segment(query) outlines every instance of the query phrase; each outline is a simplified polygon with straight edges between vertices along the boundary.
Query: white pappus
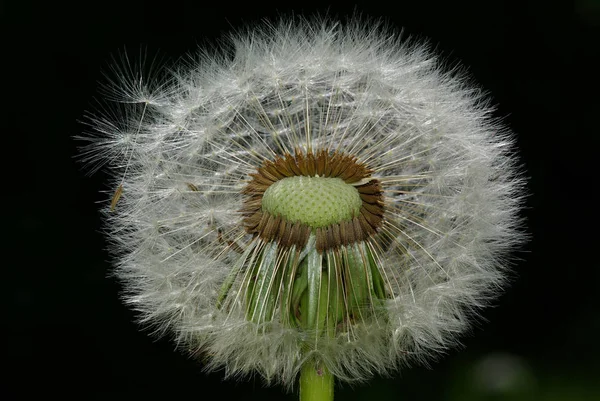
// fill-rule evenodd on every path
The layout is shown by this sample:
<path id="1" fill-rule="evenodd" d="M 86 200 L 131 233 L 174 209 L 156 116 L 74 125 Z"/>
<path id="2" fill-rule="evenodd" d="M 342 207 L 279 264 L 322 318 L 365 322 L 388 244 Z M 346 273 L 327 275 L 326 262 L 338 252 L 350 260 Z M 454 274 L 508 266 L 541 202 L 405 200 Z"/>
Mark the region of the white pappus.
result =
<path id="1" fill-rule="evenodd" d="M 98 113 L 88 120 L 92 129 L 83 136 L 82 159 L 96 168 L 106 165 L 113 177 L 114 200 L 105 210 L 105 229 L 116 264 L 115 274 L 124 283 L 126 302 L 139 312 L 140 320 L 162 333 L 172 333 L 183 350 L 205 357 L 208 368 L 225 368 L 228 375 L 258 374 L 291 386 L 302 366 L 309 360 L 319 360 L 338 380 L 354 381 L 390 372 L 410 362 L 425 362 L 454 345 L 484 305 L 497 294 L 505 280 L 512 250 L 523 241 L 519 212 L 525 185 L 514 153 L 511 133 L 494 118 L 487 98 L 458 71 L 446 71 L 427 47 L 415 41 L 404 41 L 382 25 L 364 20 L 339 25 L 331 21 L 288 20 L 232 35 L 233 54 L 202 55 L 169 72 L 170 77 L 159 82 L 147 82 L 135 74 L 125 74 L 122 82 L 113 82 L 111 101 L 120 102 L 123 113 Z"/>

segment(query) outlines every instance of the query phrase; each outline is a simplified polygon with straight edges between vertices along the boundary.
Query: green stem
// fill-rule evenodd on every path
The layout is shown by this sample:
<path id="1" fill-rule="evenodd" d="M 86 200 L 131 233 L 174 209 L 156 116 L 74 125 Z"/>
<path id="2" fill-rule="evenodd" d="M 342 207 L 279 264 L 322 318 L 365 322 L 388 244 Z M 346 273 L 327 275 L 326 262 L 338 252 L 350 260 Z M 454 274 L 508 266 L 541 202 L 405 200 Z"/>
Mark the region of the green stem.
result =
<path id="1" fill-rule="evenodd" d="M 300 401 L 332 401 L 334 394 L 334 376 L 321 364 L 316 364 L 313 362 L 308 362 L 302 367 L 300 378 Z"/>

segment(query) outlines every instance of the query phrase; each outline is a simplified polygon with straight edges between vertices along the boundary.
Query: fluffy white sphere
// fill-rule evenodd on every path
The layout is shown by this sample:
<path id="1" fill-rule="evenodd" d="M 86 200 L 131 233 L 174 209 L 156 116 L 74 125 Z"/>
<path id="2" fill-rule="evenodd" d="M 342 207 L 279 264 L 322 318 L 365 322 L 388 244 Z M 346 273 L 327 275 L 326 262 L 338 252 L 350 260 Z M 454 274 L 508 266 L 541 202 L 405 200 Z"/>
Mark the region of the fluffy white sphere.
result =
<path id="1" fill-rule="evenodd" d="M 518 214 L 523 185 L 511 148 L 511 134 L 493 118 L 487 100 L 460 75 L 443 70 L 436 58 L 420 43 L 401 41 L 397 36 L 365 20 L 343 25 L 328 22 L 287 21 L 233 36 L 234 54 L 204 55 L 180 67 L 168 80 L 147 87 L 140 76 L 124 77 L 120 99 L 127 112 L 94 117 L 83 157 L 91 163 L 108 164 L 119 192 L 106 216 L 106 230 L 116 261 L 116 275 L 124 282 L 127 303 L 140 312 L 141 320 L 161 331 L 174 333 L 179 345 L 189 351 L 206 356 L 210 367 L 224 367 L 229 374 L 260 373 L 264 378 L 290 384 L 307 358 L 318 358 L 341 380 L 359 380 L 395 369 L 408 361 L 424 361 L 456 343 L 457 337 L 502 285 L 509 251 L 522 240 Z M 362 273 L 337 271 L 346 315 L 323 324 L 335 326 L 324 336 L 290 320 L 291 288 L 304 258 L 311 257 L 311 239 L 303 249 L 287 248 L 248 230 L 244 222 L 245 190 L 263 163 L 290 156 L 320 152 L 352 156 L 380 184 L 383 215 L 373 226 L 376 232 L 319 253 L 322 279 L 331 274 L 332 265 L 363 257 L 368 288 L 359 309 L 352 309 L 352 279 L 360 281 Z M 268 288 L 258 301 L 272 302 L 268 308 L 257 303 L 247 288 Z M 292 269 L 287 281 L 276 277 L 276 269 Z M 249 303 L 260 310 L 260 316 L 248 313 Z M 363 308 L 378 311 L 362 317 Z M 378 276 L 382 287 L 375 291 Z"/>

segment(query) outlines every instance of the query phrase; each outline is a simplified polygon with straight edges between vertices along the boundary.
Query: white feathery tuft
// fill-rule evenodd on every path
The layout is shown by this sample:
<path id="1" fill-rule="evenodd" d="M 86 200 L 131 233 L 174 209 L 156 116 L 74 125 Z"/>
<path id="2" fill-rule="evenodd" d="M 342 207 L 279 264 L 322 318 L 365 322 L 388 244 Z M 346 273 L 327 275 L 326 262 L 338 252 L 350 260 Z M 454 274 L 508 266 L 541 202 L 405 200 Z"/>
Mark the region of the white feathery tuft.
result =
<path id="1" fill-rule="evenodd" d="M 105 212 L 105 228 L 116 263 L 116 275 L 124 282 L 126 302 L 139 312 L 140 320 L 162 333 L 173 332 L 180 347 L 207 358 L 209 368 L 224 368 L 229 375 L 261 374 L 265 379 L 291 385 L 307 357 L 306 332 L 287 325 L 276 313 L 267 328 L 259 327 L 238 310 L 219 308 L 219 297 L 225 282 L 263 246 L 266 256 L 272 244 L 262 244 L 244 230 L 241 212 L 244 186 L 262 162 L 299 149 L 305 152 L 321 149 L 355 155 L 382 184 L 386 208 L 383 224 L 377 235 L 364 243 L 374 255 L 388 292 L 384 319 L 375 324 L 358 324 L 347 335 L 323 340 L 308 353 L 319 356 L 338 380 L 363 380 L 376 373 L 386 374 L 410 362 L 425 363 L 456 344 L 459 337 L 503 286 L 510 262 L 510 254 L 523 240 L 519 215 L 525 185 L 514 154 L 512 135 L 493 115 L 487 99 L 460 74 L 445 71 L 427 47 L 414 41 L 405 42 L 379 24 L 362 20 L 344 25 L 326 21 L 289 20 L 233 36 L 234 55 L 204 55 L 179 67 L 161 82 L 147 82 L 129 68 L 122 83 L 109 86 L 122 88 L 122 93 L 108 98 L 120 101 L 119 112 L 102 111 L 88 120 L 93 129 L 81 138 L 88 141 L 80 156 L 94 168 L 105 164 L 114 176 L 113 186 L 121 194 Z M 243 279 L 235 281 L 229 293 L 234 305 L 243 291 Z"/>

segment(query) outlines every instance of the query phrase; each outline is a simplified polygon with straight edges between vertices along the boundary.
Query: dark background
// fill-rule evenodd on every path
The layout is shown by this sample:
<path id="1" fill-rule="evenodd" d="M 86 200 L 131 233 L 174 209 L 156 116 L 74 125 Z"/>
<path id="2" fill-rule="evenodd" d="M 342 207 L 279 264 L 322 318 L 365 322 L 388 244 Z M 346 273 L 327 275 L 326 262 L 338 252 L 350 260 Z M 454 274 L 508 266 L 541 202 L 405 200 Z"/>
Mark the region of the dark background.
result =
<path id="1" fill-rule="evenodd" d="M 519 256 L 514 283 L 484 315 L 486 319 L 463 338 L 464 348 L 452 350 L 433 366 L 408 369 L 391 378 L 375 378 L 365 385 L 337 389 L 336 400 L 600 400 L 599 290 L 599 262 L 591 257 L 599 244 L 598 225 L 598 99 L 594 92 L 596 72 L 592 60 L 598 49 L 599 1 L 590 0 L 559 4 L 548 1 L 502 2 L 399 2 L 311 6 L 307 3 L 285 3 L 275 6 L 250 1 L 239 5 L 228 2 L 80 2 L 68 4 L 49 2 L 4 2 L 1 6 L 3 83 L 2 88 L 2 218 L 4 258 L 2 265 L 3 324 L 2 365 L 0 399 L 43 399 L 54 397 L 83 400 L 194 399 L 295 400 L 296 394 L 284 394 L 279 387 L 265 387 L 261 380 L 224 381 L 222 372 L 205 373 L 200 364 L 175 351 L 170 340 L 151 338 L 134 323 L 134 314 L 119 303 L 119 284 L 107 277 L 111 269 L 100 228 L 99 207 L 108 198 L 102 172 L 88 178 L 76 161 L 77 143 L 71 138 L 86 128 L 79 122 L 98 94 L 98 83 L 113 58 L 125 49 L 134 59 L 141 48 L 170 61 L 216 41 L 223 33 L 272 16 L 320 12 L 343 17 L 357 11 L 367 16 L 384 18 L 390 25 L 418 37 L 428 38 L 447 61 L 465 65 L 476 82 L 489 91 L 501 117 L 517 136 L 517 145 L 529 179 L 530 196 L 524 213 L 532 239 Z"/>

